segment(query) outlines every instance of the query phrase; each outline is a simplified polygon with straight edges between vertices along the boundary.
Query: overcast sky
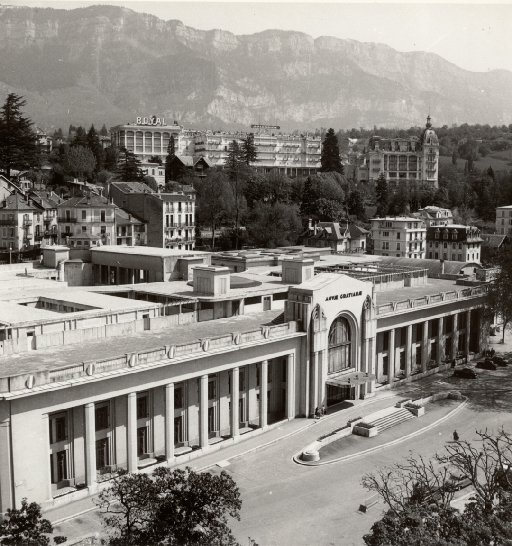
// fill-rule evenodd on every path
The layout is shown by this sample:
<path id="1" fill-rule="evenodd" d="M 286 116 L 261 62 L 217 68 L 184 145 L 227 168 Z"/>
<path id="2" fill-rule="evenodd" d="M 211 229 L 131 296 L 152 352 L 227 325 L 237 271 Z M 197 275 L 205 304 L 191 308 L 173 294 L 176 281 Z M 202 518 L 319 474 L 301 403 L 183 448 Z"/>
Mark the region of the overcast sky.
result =
<path id="1" fill-rule="evenodd" d="M 93 2 L 58 0 L 45 1 L 15 0 L 2 0 L 6 4 L 64 8 L 68 9 L 101 3 L 124 6 L 137 11 L 153 14 L 164 20 L 177 19 L 189 26 L 205 30 L 218 28 L 238 34 L 250 34 L 272 28 L 301 31 L 316 37 L 327 35 L 367 42 L 377 42 L 386 44 L 400 51 L 411 51 L 416 50 L 433 52 L 463 68 L 474 71 L 486 71 L 492 69 L 507 69 L 512 71 L 512 47 L 510 37 L 512 26 L 512 4 L 413 3 L 391 4 L 380 3 L 304 2 L 184 2 L 143 0 L 134 2 L 101 1 Z"/>

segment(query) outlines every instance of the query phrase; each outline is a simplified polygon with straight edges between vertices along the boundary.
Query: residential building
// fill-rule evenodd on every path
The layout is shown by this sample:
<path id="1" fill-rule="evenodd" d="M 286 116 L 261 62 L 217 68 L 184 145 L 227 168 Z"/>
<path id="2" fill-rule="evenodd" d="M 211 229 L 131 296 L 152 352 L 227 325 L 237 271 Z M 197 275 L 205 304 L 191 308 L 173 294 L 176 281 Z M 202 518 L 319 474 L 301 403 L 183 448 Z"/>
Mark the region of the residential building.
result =
<path id="1" fill-rule="evenodd" d="M 375 218 L 370 220 L 371 224 L 371 234 L 373 245 L 373 253 L 377 255 L 401 257 L 417 259 L 422 259 L 426 257 L 426 228 L 424 220 L 410 216 L 399 216 L 395 217 Z"/>
<path id="2" fill-rule="evenodd" d="M 100 246 L 91 250 L 95 281 L 105 285 L 89 290 L 31 276 L 16 278 L 17 270 L 2 270 L 0 285 L 0 513 L 20 505 L 24 497 L 41 504 L 43 511 L 95 495 L 122 471 L 141 472 L 157 466 L 172 467 L 206 455 L 215 449 L 275 430 L 296 417 L 312 417 L 316 407 L 334 408 L 343 401 L 370 398 L 380 389 L 404 384 L 448 368 L 459 351 L 471 358 L 487 349 L 488 320 L 484 312 L 486 284 L 458 287 L 452 279 L 429 279 L 423 267 L 379 267 L 376 260 L 365 271 L 348 256 L 327 256 L 329 263 L 346 268 L 337 272 L 315 272 L 322 263 L 300 256 L 284 258 L 277 269 L 230 274 L 227 268 L 207 265 L 209 254 L 162 249 Z M 163 283 L 191 260 L 196 261 L 191 278 Z M 140 271 L 150 268 L 160 272 L 160 282 L 141 282 Z"/>
<path id="3" fill-rule="evenodd" d="M 321 166 L 321 138 L 307 133 L 300 135 L 284 135 L 276 131 L 267 132 L 263 127 L 261 132 L 194 131 L 186 129 L 176 123 L 166 126 L 164 118 L 138 118 L 135 124 L 119 125 L 111 128 L 112 141 L 119 147 L 125 147 L 143 161 L 148 161 L 152 155 L 160 156 L 164 162 L 171 137 L 174 138 L 175 154 L 181 158 L 185 156 L 191 157 L 192 165 L 186 164 L 185 168 L 193 167 L 194 171 L 200 172 L 199 167 L 207 166 L 201 162 L 196 169 L 197 160 L 202 157 L 206 159 L 208 166 L 224 166 L 229 153 L 230 144 L 235 140 L 240 144 L 249 134 L 253 134 L 258 159 L 254 166 L 257 171 L 268 172 L 275 170 L 290 176 L 304 176 L 315 174 Z"/>
<path id="4" fill-rule="evenodd" d="M 116 245 L 124 245 L 133 246 L 146 245 L 146 234 L 147 222 L 141 220 L 129 213 L 119 208 L 116 208 L 115 213 L 116 241 Z"/>
<path id="5" fill-rule="evenodd" d="M 136 182 L 112 182 L 110 188 L 110 194 L 114 202 L 125 210 L 147 223 L 147 246 L 182 250 L 193 250 L 195 245 L 195 190 L 189 186 L 184 187 L 183 191 L 170 193 L 155 193 L 144 184 Z"/>
<path id="6" fill-rule="evenodd" d="M 377 136 L 371 137 L 366 151 L 358 157 L 357 164 L 356 178 L 361 182 L 376 182 L 382 173 L 390 186 L 395 189 L 401 181 L 417 182 L 438 188 L 438 174 L 439 144 L 438 139 L 432 127 L 430 115 L 427 119 L 427 124 L 420 137 L 400 138 L 384 138 Z"/>
<path id="7" fill-rule="evenodd" d="M 34 248 L 34 213 L 38 213 L 38 209 L 31 200 L 17 193 L 15 193 L 5 197 L 0 204 L 0 247 L 3 249 L 9 249 L 15 251 L 30 250 Z"/>
<path id="8" fill-rule="evenodd" d="M 157 183 L 159 187 L 165 187 L 165 166 L 157 163 L 153 163 L 148 161 L 141 161 L 140 167 L 142 171 L 145 175 L 153 177 Z"/>
<path id="9" fill-rule="evenodd" d="M 45 246 L 57 244 L 59 240 L 58 227 L 58 206 L 63 200 L 56 194 L 52 191 L 35 190 L 31 190 L 28 195 L 37 209 L 34 214 L 33 218 L 34 224 L 34 234 L 35 246 Z"/>
<path id="10" fill-rule="evenodd" d="M 36 140 L 41 152 L 48 153 L 52 152 L 53 142 L 53 138 L 44 130 L 36 126 Z"/>
<path id="11" fill-rule="evenodd" d="M 480 231 L 477 227 L 453 224 L 445 226 L 434 226 L 427 229 L 428 259 L 439 259 L 463 262 L 475 262 L 480 263 L 481 257 L 481 247 L 483 240 L 480 236 Z"/>
<path id="12" fill-rule="evenodd" d="M 502 235 L 512 235 L 512 205 L 509 206 L 497 207 L 496 212 L 496 233 Z"/>
<path id="13" fill-rule="evenodd" d="M 112 201 L 104 197 L 87 193 L 88 194 L 80 197 L 73 197 L 63 202 L 58 205 L 58 221 L 60 240 L 60 244 L 66 244 L 68 237 L 85 233 L 99 236 L 104 244 L 115 244 L 116 239 L 115 216 L 115 211 L 117 207 Z"/>
<path id="14" fill-rule="evenodd" d="M 346 220 L 339 222 L 318 222 L 314 224 L 310 221 L 307 229 L 301 236 L 301 243 L 306 246 L 311 247 L 327 247 L 331 248 L 333 252 L 345 252 L 349 253 L 362 252 L 366 251 L 366 239 L 369 232 L 363 228 L 350 223 Z"/>
<path id="15" fill-rule="evenodd" d="M 176 156 L 170 161 L 169 170 L 170 180 L 177 180 L 179 176 L 185 175 L 194 176 L 200 178 L 206 178 L 206 173 L 209 168 L 213 166 L 213 163 L 206 157 L 201 157 L 183 156 Z"/>
<path id="16" fill-rule="evenodd" d="M 415 213 L 412 213 L 411 216 L 423 219 L 425 222 L 427 228 L 433 226 L 441 226 L 453 224 L 453 218 L 452 213 L 450 209 L 446 209 L 434 206 L 427 206 L 426 208 L 420 209 Z"/>

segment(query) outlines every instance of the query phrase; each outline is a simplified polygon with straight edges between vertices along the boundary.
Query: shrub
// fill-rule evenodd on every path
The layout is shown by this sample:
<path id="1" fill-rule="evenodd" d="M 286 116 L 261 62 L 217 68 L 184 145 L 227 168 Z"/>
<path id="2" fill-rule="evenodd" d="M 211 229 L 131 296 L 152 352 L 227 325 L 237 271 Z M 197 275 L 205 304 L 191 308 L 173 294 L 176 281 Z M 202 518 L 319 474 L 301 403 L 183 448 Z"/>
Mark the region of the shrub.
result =
<path id="1" fill-rule="evenodd" d="M 359 420 L 363 418 L 361 417 L 362 416 L 358 417 L 348 420 L 347 425 L 349 425 L 354 422 Z"/>
<path id="2" fill-rule="evenodd" d="M 349 428 L 350 425 L 348 424 L 344 426 L 334 430 L 318 438 L 317 441 L 320 441 L 331 436 L 344 429 Z"/>
<path id="3" fill-rule="evenodd" d="M 405 405 L 406 408 L 419 409 L 422 407 L 420 404 L 414 403 L 412 402 Z"/>
<path id="4" fill-rule="evenodd" d="M 363 421 L 360 422 L 356 424 L 358 425 L 355 426 L 362 428 L 370 429 L 375 427 L 375 425 L 370 423 L 367 423 Z"/>

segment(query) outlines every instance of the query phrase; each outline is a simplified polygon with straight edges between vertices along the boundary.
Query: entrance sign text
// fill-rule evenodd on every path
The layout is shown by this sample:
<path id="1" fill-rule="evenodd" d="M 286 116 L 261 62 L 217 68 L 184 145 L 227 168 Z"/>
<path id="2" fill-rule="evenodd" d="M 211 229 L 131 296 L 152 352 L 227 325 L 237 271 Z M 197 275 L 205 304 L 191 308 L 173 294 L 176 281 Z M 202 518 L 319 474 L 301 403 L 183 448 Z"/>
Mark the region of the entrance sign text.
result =
<path id="1" fill-rule="evenodd" d="M 335 295 L 326 297 L 326 301 L 338 300 L 341 299 L 353 297 L 360 296 L 362 295 L 362 291 L 357 291 L 359 292 L 354 292 L 343 294 Z"/>
<path id="2" fill-rule="evenodd" d="M 154 116 L 152 117 L 137 117 L 136 120 L 136 125 L 146 125 L 161 126 L 165 125 L 165 118 L 158 118 Z"/>

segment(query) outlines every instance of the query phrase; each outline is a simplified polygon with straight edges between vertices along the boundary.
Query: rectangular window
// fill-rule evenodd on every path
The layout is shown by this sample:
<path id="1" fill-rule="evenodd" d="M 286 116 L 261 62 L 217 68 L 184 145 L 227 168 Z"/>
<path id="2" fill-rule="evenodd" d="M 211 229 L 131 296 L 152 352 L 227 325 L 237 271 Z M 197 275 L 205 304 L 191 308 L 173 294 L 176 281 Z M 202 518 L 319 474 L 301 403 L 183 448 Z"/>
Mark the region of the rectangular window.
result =
<path id="1" fill-rule="evenodd" d="M 81 213 L 82 211 L 82 220 L 86 220 L 87 215 L 86 210 L 82 210 Z"/>
<path id="2" fill-rule="evenodd" d="M 387 351 L 389 347 L 389 331 L 385 331 L 384 333 L 383 331 L 383 351 Z"/>
<path id="3" fill-rule="evenodd" d="M 107 437 L 106 439 L 101 439 L 96 441 L 96 469 L 99 470 L 109 464 L 108 441 Z"/>
<path id="4" fill-rule="evenodd" d="M 181 409 L 183 406 L 183 388 L 181 387 L 176 387 L 174 390 L 174 409 Z"/>
<path id="5" fill-rule="evenodd" d="M 109 406 L 103 406 L 95 409 L 95 430 L 101 430 L 109 427 Z"/>
<path id="6" fill-rule="evenodd" d="M 431 321 L 431 335 L 432 337 L 436 337 L 438 336 L 439 328 L 439 319 L 435 319 Z"/>
<path id="7" fill-rule="evenodd" d="M 141 419 L 149 417 L 148 416 L 148 397 L 146 396 L 142 396 L 138 398 L 137 399 L 137 419 Z"/>
<path id="8" fill-rule="evenodd" d="M 62 441 L 66 439 L 66 418 L 64 417 L 60 417 L 55 420 L 56 434 L 56 441 L 58 442 Z"/>
<path id="9" fill-rule="evenodd" d="M 208 384 L 208 400 L 214 400 L 216 397 L 216 382 L 214 381 L 210 381 Z"/>
<path id="10" fill-rule="evenodd" d="M 140 457 L 148 452 L 148 432 L 147 427 L 141 427 L 137 429 L 137 455 Z"/>
<path id="11" fill-rule="evenodd" d="M 100 220 L 101 222 L 105 222 L 106 220 L 106 214 L 104 210 L 102 210 L 100 214 Z"/>
<path id="12" fill-rule="evenodd" d="M 245 391 L 245 376 L 244 371 L 239 371 L 239 391 L 241 392 Z"/>

